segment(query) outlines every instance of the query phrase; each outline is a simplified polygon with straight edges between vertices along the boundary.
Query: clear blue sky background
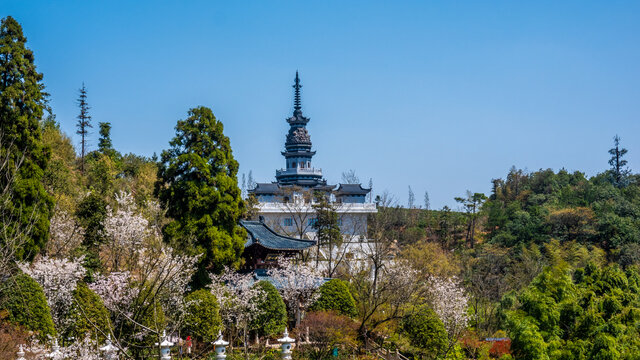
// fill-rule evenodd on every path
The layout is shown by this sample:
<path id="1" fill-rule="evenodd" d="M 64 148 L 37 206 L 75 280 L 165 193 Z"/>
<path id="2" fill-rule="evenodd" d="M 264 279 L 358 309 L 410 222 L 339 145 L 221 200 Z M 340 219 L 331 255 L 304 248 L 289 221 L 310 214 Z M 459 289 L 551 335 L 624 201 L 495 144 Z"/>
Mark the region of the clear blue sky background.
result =
<path id="1" fill-rule="evenodd" d="M 292 82 L 296 68 L 300 70 L 303 86 L 303 111 L 312 120 L 308 126 L 317 155 L 313 160 L 332 184 L 338 182 L 343 171 L 354 168 L 365 185 L 373 177 L 375 194 L 387 189 L 406 205 L 408 186 L 412 186 L 419 204 L 428 189 L 433 207 L 456 206 L 453 198 L 469 190 L 489 193 L 491 178 L 504 177 L 512 165 L 534 171 L 540 168 L 579 170 L 592 175 L 607 169 L 608 152 L 615 134 L 621 135 L 632 169 L 640 171 L 640 1 L 471 1 L 467 2 L 403 1 L 102 1 L 0 1 L 0 16 L 11 15 L 22 24 L 62 127 L 69 135 L 74 133 L 77 91 L 85 81 L 94 122 L 107 121 L 113 123 L 113 142 L 119 151 L 150 155 L 167 147 L 177 120 L 185 117 L 188 108 L 200 105 L 209 106 L 224 124 L 242 173 L 252 170 L 256 181 L 273 181 L 276 169 L 285 165 L 281 152 L 287 127 L 285 120 L 292 111 Z M 97 146 L 97 128 L 91 144 Z"/>

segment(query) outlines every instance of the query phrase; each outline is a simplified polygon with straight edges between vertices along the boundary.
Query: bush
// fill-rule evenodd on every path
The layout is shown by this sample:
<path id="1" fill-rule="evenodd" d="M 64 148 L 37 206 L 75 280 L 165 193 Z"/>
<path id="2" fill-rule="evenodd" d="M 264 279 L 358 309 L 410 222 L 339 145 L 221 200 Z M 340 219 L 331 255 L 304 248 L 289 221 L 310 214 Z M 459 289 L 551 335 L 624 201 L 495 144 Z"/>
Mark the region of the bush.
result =
<path id="1" fill-rule="evenodd" d="M 304 338 L 308 327 L 309 331 L 309 340 L 317 344 L 322 345 L 328 349 L 340 344 L 353 345 L 356 343 L 358 324 L 350 318 L 332 311 L 319 311 L 308 313 L 297 328 L 297 334 L 300 338 Z"/>
<path id="2" fill-rule="evenodd" d="M 426 306 L 423 306 L 414 314 L 403 319 L 402 324 L 402 328 L 409 339 L 412 346 L 417 348 L 417 352 L 425 356 L 433 356 L 434 358 L 446 348 L 447 344 L 447 334 L 442 323 L 435 312 Z"/>
<path id="3" fill-rule="evenodd" d="M 50 335 L 55 335 L 55 330 L 50 309 L 48 305 L 43 291 L 39 284 L 29 276 L 23 273 L 10 277 L 0 290 L 0 306 L 8 311 L 7 321 L 21 325 L 32 331 L 37 332 L 40 338 L 43 339 Z"/>
<path id="4" fill-rule="evenodd" d="M 79 282 L 73 292 L 73 304 L 69 312 L 70 326 L 65 333 L 65 337 L 73 337 L 78 340 L 81 340 L 88 336 L 95 340 L 97 338 L 99 343 L 104 342 L 105 338 L 104 334 L 110 333 L 111 325 L 109 313 L 100 297 L 88 287 L 85 283 Z"/>
<path id="5" fill-rule="evenodd" d="M 280 294 L 273 284 L 267 281 L 260 281 L 253 286 L 258 287 L 265 292 L 266 296 L 262 302 L 257 307 L 263 311 L 251 324 L 251 328 L 256 329 L 258 332 L 259 336 L 270 336 L 282 333 L 287 325 L 287 313 L 286 306 Z"/>
<path id="6" fill-rule="evenodd" d="M 321 295 L 311 308 L 312 311 L 329 311 L 333 310 L 342 315 L 353 317 L 357 316 L 357 311 L 355 301 L 349 290 L 347 283 L 339 279 L 333 279 L 320 286 L 319 290 Z"/>
<path id="7" fill-rule="evenodd" d="M 218 332 L 221 327 L 221 318 L 219 314 L 219 305 L 215 296 L 208 290 L 201 289 L 188 294 L 185 299 L 188 305 L 185 317 L 185 322 L 184 333 L 204 342 L 210 342 L 216 340 Z"/>

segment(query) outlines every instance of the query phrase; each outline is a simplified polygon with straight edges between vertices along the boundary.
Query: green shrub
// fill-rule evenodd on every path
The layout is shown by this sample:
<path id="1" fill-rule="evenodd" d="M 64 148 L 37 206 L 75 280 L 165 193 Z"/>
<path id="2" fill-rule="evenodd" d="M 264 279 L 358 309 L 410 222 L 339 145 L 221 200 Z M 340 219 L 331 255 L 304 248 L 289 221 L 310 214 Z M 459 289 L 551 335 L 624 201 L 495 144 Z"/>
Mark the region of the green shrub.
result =
<path id="1" fill-rule="evenodd" d="M 71 325 L 65 332 L 65 337 L 73 337 L 79 340 L 89 336 L 93 339 L 98 339 L 99 344 L 105 340 L 104 334 L 110 333 L 111 325 L 109 313 L 100 297 L 88 287 L 85 283 L 79 282 L 76 288 L 73 292 L 73 303 L 69 313 L 69 317 Z"/>
<path id="2" fill-rule="evenodd" d="M 262 310 L 262 312 L 252 323 L 250 327 L 257 330 L 260 336 L 270 336 L 282 333 L 287 325 L 287 313 L 285 304 L 277 289 L 269 281 L 261 281 L 253 285 L 263 290 L 266 294 L 265 298 L 258 304 L 258 308 Z"/>
<path id="3" fill-rule="evenodd" d="M 418 349 L 418 352 L 428 357 L 435 356 L 443 351 L 447 345 L 447 334 L 442 323 L 435 312 L 426 306 L 423 306 L 414 314 L 403 319 L 402 324 L 402 328 L 409 339 L 412 346 Z"/>
<path id="4" fill-rule="evenodd" d="M 32 331 L 37 332 L 40 338 L 46 338 L 47 335 L 55 335 L 55 330 L 50 309 L 47 303 L 46 298 L 42 289 L 38 283 L 26 274 L 20 273 L 7 280 L 0 290 L 0 307 L 8 310 L 8 321 L 21 325 Z"/>
<path id="5" fill-rule="evenodd" d="M 333 279 L 320 286 L 319 290 L 321 295 L 317 301 L 312 305 L 311 310 L 314 311 L 329 311 L 333 310 L 343 315 L 353 317 L 357 316 L 357 310 L 355 301 L 349 290 L 347 283 L 339 279 Z"/>
<path id="6" fill-rule="evenodd" d="M 216 297 L 207 290 L 201 289 L 188 294 L 185 299 L 188 305 L 185 320 L 184 334 L 189 335 L 199 340 L 206 342 L 214 342 L 221 327 L 221 318 L 219 314 L 219 306 Z"/>

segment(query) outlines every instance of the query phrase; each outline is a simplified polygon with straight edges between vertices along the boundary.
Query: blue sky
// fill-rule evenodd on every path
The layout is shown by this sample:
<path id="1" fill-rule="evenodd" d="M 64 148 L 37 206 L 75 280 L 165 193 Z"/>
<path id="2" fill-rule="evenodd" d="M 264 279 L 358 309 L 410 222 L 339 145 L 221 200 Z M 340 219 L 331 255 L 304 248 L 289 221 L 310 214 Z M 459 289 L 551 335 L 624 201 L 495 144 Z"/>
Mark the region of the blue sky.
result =
<path id="1" fill-rule="evenodd" d="M 59 121 L 67 134 L 74 134 L 77 90 L 85 81 L 94 122 L 111 121 L 114 145 L 119 151 L 148 155 L 161 152 L 173 136 L 176 121 L 185 117 L 188 109 L 200 105 L 209 106 L 224 124 L 242 173 L 252 170 L 256 181 L 273 181 L 276 169 L 285 166 L 281 154 L 289 116 L 292 110 L 292 83 L 296 69 L 300 71 L 303 86 L 303 112 L 312 119 L 308 126 L 316 152 L 313 165 L 322 168 L 328 181 L 337 184 L 343 171 L 353 168 L 365 184 L 373 177 L 375 194 L 386 189 L 406 205 L 408 185 L 412 187 L 419 203 L 428 189 L 433 207 L 456 206 L 453 199 L 468 190 L 489 193 L 492 178 L 504 177 L 511 166 L 533 170 L 544 168 L 579 170 L 591 175 L 605 170 L 613 135 L 620 134 L 632 170 L 640 169 L 640 1 L 497 1 L 493 2 L 375 1 L 14 1 L 0 0 L 0 16 L 13 15 L 23 26 Z M 97 128 L 91 142 L 97 146 Z"/>

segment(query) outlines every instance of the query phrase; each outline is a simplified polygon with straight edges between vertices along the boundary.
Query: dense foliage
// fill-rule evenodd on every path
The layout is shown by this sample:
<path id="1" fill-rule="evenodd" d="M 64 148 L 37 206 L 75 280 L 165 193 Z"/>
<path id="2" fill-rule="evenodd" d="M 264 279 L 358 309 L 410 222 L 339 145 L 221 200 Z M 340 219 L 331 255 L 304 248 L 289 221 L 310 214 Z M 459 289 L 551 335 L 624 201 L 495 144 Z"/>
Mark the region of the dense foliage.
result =
<path id="1" fill-rule="evenodd" d="M 102 299 L 84 283 L 78 283 L 73 293 L 73 303 L 69 312 L 70 326 L 65 333 L 66 338 L 72 337 L 76 339 L 83 339 L 88 336 L 93 339 L 97 339 L 102 343 L 105 339 L 107 333 L 111 333 L 110 315 L 103 303 Z"/>
<path id="2" fill-rule="evenodd" d="M 166 239 L 180 249 L 202 255 L 198 271 L 194 283 L 200 286 L 207 283 L 206 276 L 208 270 L 220 271 L 224 265 L 238 266 L 247 232 L 237 224 L 244 210 L 237 178 L 238 164 L 232 154 L 229 138 L 223 134 L 223 124 L 217 120 L 209 108 L 199 107 L 190 110 L 188 119 L 178 121 L 176 128 L 176 135 L 170 142 L 171 148 L 163 151 L 158 174 L 157 193 L 161 202 L 167 209 L 167 216 L 172 219 L 163 230 Z"/>
<path id="3" fill-rule="evenodd" d="M 43 179 L 50 157 L 50 149 L 43 143 L 40 121 L 43 117 L 47 96 L 42 83 L 43 75 L 37 72 L 33 52 L 26 47 L 26 39 L 18 22 L 9 16 L 0 21 L 0 158 L 2 163 L 0 167 L 0 219 L 3 225 L 3 230 L 0 234 L 0 244 L 8 244 L 16 249 L 14 256 L 20 259 L 32 259 L 44 248 L 49 232 L 49 222 L 53 208 L 53 199 L 45 189 Z"/>
<path id="4" fill-rule="evenodd" d="M 640 351 L 640 335 L 637 325 L 640 320 L 640 276 L 634 268 L 623 272 L 618 266 L 612 265 L 601 268 L 592 264 L 572 272 L 562 267 L 548 268 L 520 293 L 507 295 L 501 302 L 506 324 L 512 335 L 512 349 L 517 358 L 528 359 L 627 359 L 635 358 Z"/>
<path id="5" fill-rule="evenodd" d="M 8 310 L 8 320 L 14 323 L 22 325 L 29 330 L 36 332 L 42 338 L 46 338 L 47 335 L 55 335 L 55 331 L 50 309 L 48 305 L 43 291 L 39 284 L 29 276 L 23 273 L 19 273 L 6 281 L 5 285 L 0 290 L 0 301 L 4 309 Z"/>
<path id="6" fill-rule="evenodd" d="M 349 289 L 348 285 L 345 281 L 338 279 L 331 279 L 319 287 L 320 296 L 316 302 L 311 306 L 311 310 L 316 311 L 324 310 L 327 311 L 335 311 L 342 315 L 353 317 L 357 316 L 357 310 L 355 301 Z"/>
<path id="7" fill-rule="evenodd" d="M 221 318 L 219 312 L 219 307 L 217 299 L 211 292 L 204 289 L 200 289 L 193 292 L 185 297 L 187 304 L 184 329 L 185 334 L 202 341 L 207 342 L 211 342 L 217 340 L 218 331 L 221 330 Z"/>
<path id="8" fill-rule="evenodd" d="M 417 312 L 403 319 L 402 324 L 402 328 L 408 338 L 409 338 L 411 346 L 415 348 L 414 352 L 423 358 L 428 359 L 436 359 L 444 353 L 447 346 L 447 334 L 441 320 L 433 310 L 426 306 L 422 306 Z"/>
<path id="9" fill-rule="evenodd" d="M 259 336 L 272 336 L 281 334 L 287 326 L 287 311 L 286 306 L 281 296 L 275 286 L 269 282 L 265 281 L 260 281 L 253 285 L 262 291 L 263 296 L 256 300 L 258 303 L 256 308 L 261 309 L 260 313 L 252 322 L 250 327 L 256 330 Z"/>

